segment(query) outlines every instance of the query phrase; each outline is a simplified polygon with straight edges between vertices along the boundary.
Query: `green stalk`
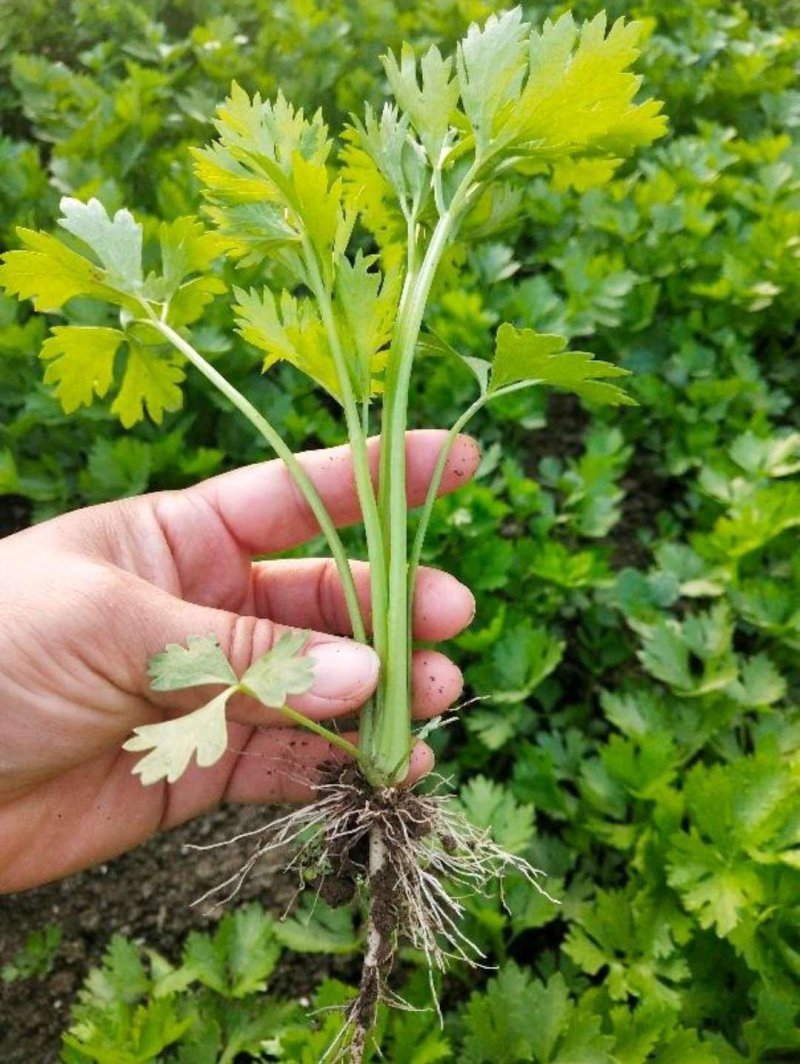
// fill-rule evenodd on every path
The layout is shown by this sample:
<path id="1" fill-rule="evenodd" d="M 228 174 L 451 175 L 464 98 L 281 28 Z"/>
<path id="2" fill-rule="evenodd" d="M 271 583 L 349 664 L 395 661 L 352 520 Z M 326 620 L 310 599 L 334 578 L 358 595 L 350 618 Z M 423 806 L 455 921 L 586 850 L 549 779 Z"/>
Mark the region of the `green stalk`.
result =
<path id="1" fill-rule="evenodd" d="M 449 431 L 437 461 L 422 510 L 409 559 L 408 572 L 408 581 L 411 592 L 409 596 L 409 625 L 412 611 L 416 576 L 432 511 L 438 494 L 446 464 L 457 436 L 471 419 L 486 404 L 488 397 L 483 394 L 455 421 Z"/>
<path id="2" fill-rule="evenodd" d="M 381 675 L 387 669 L 390 656 L 384 621 L 387 611 L 387 587 L 384 536 L 370 471 L 365 432 L 340 339 L 329 292 L 322 278 L 314 251 L 305 238 L 303 244 L 310 286 L 319 305 L 321 317 L 328 337 L 340 387 L 351 449 L 356 487 L 365 529 L 370 568 L 371 603 L 373 623 L 372 644 L 381 662 Z M 362 709 L 362 730 L 369 729 L 371 720 L 371 703 Z M 365 764 L 369 766 L 369 756 L 365 754 Z"/>
<path id="3" fill-rule="evenodd" d="M 388 531 L 388 610 L 386 620 L 386 643 L 388 651 L 378 698 L 362 723 L 361 740 L 369 781 L 376 786 L 393 786 L 406 776 L 411 743 L 410 720 L 410 681 L 411 635 L 409 624 L 409 605 L 406 466 L 405 442 L 410 379 L 416 346 L 431 286 L 444 251 L 468 204 L 474 176 L 471 169 L 460 184 L 449 206 L 436 225 L 418 273 L 407 277 L 386 376 L 384 418 L 381 445 L 381 472 L 379 504 L 384 529 Z"/>
<path id="4" fill-rule="evenodd" d="M 362 756 L 360 749 L 344 738 L 305 715 L 286 705 L 273 709 L 299 726 L 316 734 L 333 746 L 343 751 L 359 762 Z M 253 694 L 252 692 L 247 692 L 244 686 L 240 685 L 240 690 Z"/>
<path id="5" fill-rule="evenodd" d="M 409 624 L 413 600 L 415 582 L 430 519 L 438 494 L 446 464 L 456 438 L 474 416 L 489 402 L 495 399 L 530 386 L 530 382 L 524 381 L 501 388 L 490 394 L 483 394 L 455 421 L 449 431 L 437 461 L 422 510 L 409 559 L 408 578 L 411 591 L 409 598 Z"/>
<path id="6" fill-rule="evenodd" d="M 326 539 L 338 570 L 355 639 L 361 642 L 368 642 L 350 564 L 335 526 L 315 486 L 291 450 L 268 420 L 189 343 L 168 325 L 157 317 L 148 306 L 147 323 L 153 326 L 205 376 L 251 423 L 268 443 L 283 462 L 309 506 Z"/>

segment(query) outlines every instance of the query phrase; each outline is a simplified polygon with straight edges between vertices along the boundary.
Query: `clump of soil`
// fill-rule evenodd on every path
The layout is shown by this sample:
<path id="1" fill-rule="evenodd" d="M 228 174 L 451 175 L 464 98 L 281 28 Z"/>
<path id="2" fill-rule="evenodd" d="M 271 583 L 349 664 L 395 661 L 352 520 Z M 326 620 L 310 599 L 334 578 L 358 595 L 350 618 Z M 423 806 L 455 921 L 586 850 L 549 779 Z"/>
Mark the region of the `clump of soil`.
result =
<path id="1" fill-rule="evenodd" d="M 29 501 L 22 496 L 6 495 L 0 498 L 0 538 L 21 530 L 29 525 L 31 510 Z"/>

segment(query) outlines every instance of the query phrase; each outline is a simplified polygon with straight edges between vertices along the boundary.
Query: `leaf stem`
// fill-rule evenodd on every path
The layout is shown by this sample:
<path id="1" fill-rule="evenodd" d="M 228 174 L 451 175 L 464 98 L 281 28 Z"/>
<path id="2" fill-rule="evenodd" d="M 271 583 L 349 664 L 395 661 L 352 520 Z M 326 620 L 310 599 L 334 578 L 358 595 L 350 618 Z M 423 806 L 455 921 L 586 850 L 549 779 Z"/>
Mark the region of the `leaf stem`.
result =
<path id="1" fill-rule="evenodd" d="M 387 647 L 384 637 L 384 628 L 380 622 L 387 610 L 387 586 L 384 562 L 384 540 L 370 468 L 365 435 L 357 402 L 337 327 L 330 294 L 322 278 L 314 251 L 307 238 L 303 237 L 304 258 L 309 275 L 310 287 L 318 303 L 323 324 L 328 337 L 340 387 L 352 457 L 356 488 L 364 522 L 370 566 L 371 602 L 373 621 L 373 646 L 384 669 L 387 659 Z"/>
<path id="2" fill-rule="evenodd" d="M 316 734 L 335 747 L 351 756 L 360 762 L 362 758 L 362 753 L 358 747 L 341 736 L 301 713 L 285 704 L 279 707 L 269 707 L 297 725 Z M 244 685 L 240 685 L 239 690 L 256 698 Z"/>
<path id="3" fill-rule="evenodd" d="M 338 569 L 355 640 L 367 642 L 366 632 L 350 564 L 335 526 L 315 486 L 294 454 L 271 423 L 182 336 L 156 316 L 150 308 L 146 307 L 148 322 L 158 331 L 206 377 L 252 424 L 284 463 L 309 506 L 326 539 Z"/>
<path id="4" fill-rule="evenodd" d="M 409 596 L 409 614 L 413 607 L 414 588 L 416 575 L 430 519 L 439 490 L 446 464 L 456 438 L 470 420 L 488 402 L 488 396 L 482 395 L 455 421 L 449 431 L 436 464 L 421 513 L 409 559 L 408 572 L 408 579 L 411 592 Z"/>
<path id="5" fill-rule="evenodd" d="M 437 461 L 421 513 L 409 559 L 408 579 L 411 592 L 409 599 L 409 623 L 413 606 L 414 586 L 429 523 L 438 494 L 447 461 L 456 438 L 474 416 L 486 405 L 493 400 L 531 386 L 535 382 L 524 381 L 500 388 L 495 391 L 481 394 L 451 426 Z"/>
<path id="6" fill-rule="evenodd" d="M 384 418 L 381 443 L 381 467 L 379 507 L 388 542 L 388 609 L 386 621 L 386 640 L 389 650 L 383 679 L 376 702 L 362 729 L 361 741 L 370 780 L 374 785 L 393 786 L 406 775 L 411 745 L 410 722 L 410 682 L 411 632 L 409 622 L 408 539 L 407 523 L 408 516 L 405 439 L 407 423 L 409 385 L 418 337 L 431 287 L 442 256 L 473 194 L 473 171 L 471 167 L 459 185 L 448 208 L 435 226 L 418 273 L 407 276 L 386 375 Z"/>

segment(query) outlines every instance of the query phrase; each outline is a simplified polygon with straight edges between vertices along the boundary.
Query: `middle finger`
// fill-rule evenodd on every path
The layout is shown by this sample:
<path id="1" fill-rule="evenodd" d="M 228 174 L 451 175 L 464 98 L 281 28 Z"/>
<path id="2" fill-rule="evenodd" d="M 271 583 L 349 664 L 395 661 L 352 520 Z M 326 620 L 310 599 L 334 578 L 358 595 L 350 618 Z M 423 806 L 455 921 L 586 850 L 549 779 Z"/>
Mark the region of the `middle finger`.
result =
<path id="1" fill-rule="evenodd" d="M 340 578 L 334 562 L 330 559 L 301 559 L 257 562 L 252 565 L 248 602 L 241 608 L 251 608 L 255 614 L 292 627 L 317 630 L 339 635 L 351 635 L 352 631 Z M 413 636 L 422 641 L 440 641 L 453 638 L 471 622 L 475 609 L 474 597 L 466 586 L 446 572 L 422 566 L 418 571 L 413 612 Z M 366 627 L 371 630 L 370 585 L 370 568 L 365 562 L 351 561 L 351 568 Z"/>

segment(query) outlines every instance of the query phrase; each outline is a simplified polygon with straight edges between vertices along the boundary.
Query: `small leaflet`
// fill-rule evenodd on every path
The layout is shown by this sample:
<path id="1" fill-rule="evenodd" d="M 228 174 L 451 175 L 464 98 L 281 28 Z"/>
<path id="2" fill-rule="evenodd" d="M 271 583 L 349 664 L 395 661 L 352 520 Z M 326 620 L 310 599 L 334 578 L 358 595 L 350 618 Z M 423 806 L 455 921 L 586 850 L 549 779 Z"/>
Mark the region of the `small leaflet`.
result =
<path id="1" fill-rule="evenodd" d="M 239 681 L 215 637 L 189 636 L 186 646 L 171 644 L 150 660 L 148 669 L 154 691 L 172 691 L 213 684 L 225 684 L 226 688 L 197 710 L 174 719 L 135 728 L 133 735 L 122 747 L 129 752 L 150 751 L 134 765 L 133 771 L 145 786 L 164 780 L 172 784 L 183 775 L 194 758 L 199 767 L 208 767 L 220 760 L 227 750 L 226 706 L 231 696 L 238 692 L 253 696 L 266 705 L 281 708 L 289 695 L 304 693 L 314 683 L 314 662 L 312 658 L 298 655 L 308 638 L 307 632 L 289 632 L 279 638 L 272 648 L 254 662 Z"/>

